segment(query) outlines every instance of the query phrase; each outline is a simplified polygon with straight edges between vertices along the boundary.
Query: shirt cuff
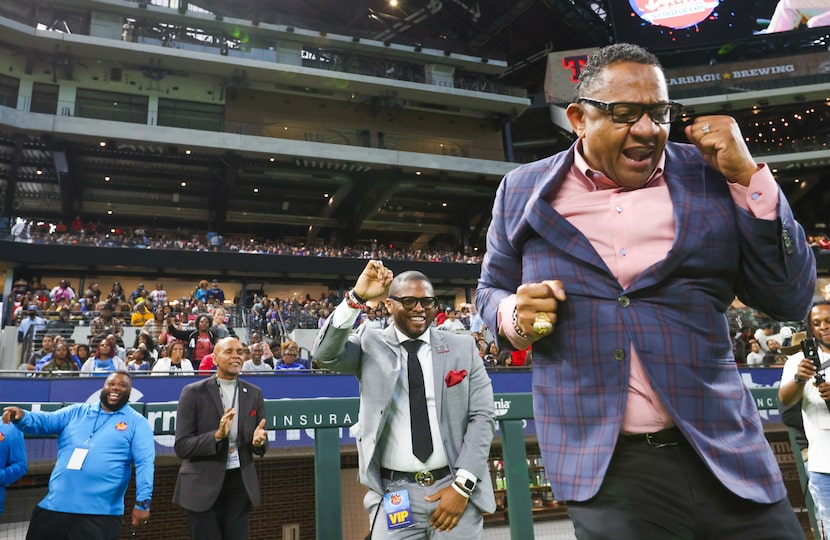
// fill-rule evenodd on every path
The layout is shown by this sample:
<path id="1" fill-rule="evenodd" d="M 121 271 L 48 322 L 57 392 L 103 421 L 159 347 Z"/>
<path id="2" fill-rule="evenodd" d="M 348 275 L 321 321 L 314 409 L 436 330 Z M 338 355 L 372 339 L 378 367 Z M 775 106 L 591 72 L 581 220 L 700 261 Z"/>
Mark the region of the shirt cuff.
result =
<path id="1" fill-rule="evenodd" d="M 517 301 L 515 293 L 500 301 L 497 318 L 498 329 L 498 333 L 506 338 L 513 346 L 516 350 L 523 350 L 530 346 L 534 341 L 521 337 L 515 330 L 513 323 L 513 311 L 515 310 Z"/>
<path id="2" fill-rule="evenodd" d="M 728 183 L 729 188 L 735 204 L 757 218 L 767 220 L 773 220 L 778 219 L 779 188 L 767 164 L 761 164 L 755 174 L 751 177 L 749 186 L 743 186 L 737 183 Z"/>
<path id="3" fill-rule="evenodd" d="M 338 329 L 351 328 L 360 313 L 360 309 L 350 307 L 345 299 L 335 308 L 335 309 L 331 316 L 332 320 L 331 325 Z"/>

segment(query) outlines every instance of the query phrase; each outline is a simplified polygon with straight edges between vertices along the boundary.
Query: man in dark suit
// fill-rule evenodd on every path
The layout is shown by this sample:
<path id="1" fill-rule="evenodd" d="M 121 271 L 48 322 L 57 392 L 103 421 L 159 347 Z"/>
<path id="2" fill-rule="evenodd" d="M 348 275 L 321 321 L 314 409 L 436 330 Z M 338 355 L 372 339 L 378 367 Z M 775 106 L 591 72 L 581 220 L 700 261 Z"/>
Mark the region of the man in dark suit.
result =
<path id="1" fill-rule="evenodd" d="M 358 376 L 361 396 L 357 439 L 360 482 L 370 489 L 363 501 L 370 517 L 371 539 L 425 539 L 437 536 L 448 540 L 481 538 L 483 522 L 482 512 L 494 512 L 495 502 L 487 461 L 495 426 L 491 383 L 472 338 L 430 328 L 435 316 L 434 287 L 422 273 L 409 271 L 394 277 L 381 261 L 370 260 L 345 300 L 335 310 L 317 335 L 314 356 L 321 366 Z M 354 333 L 351 326 L 366 302 L 387 295 L 386 305 L 395 323 L 384 329 L 361 327 Z M 401 516 L 412 516 L 410 526 Z"/>
<path id="2" fill-rule="evenodd" d="M 242 364 L 243 347 L 238 339 L 229 337 L 218 341 L 214 350 L 214 361 L 217 367 L 216 375 L 184 387 L 178 403 L 174 449 L 177 455 L 184 460 L 180 468 L 173 498 L 173 502 L 188 510 L 188 520 L 191 538 L 195 540 L 245 540 L 248 536 L 248 517 L 251 507 L 260 505 L 260 491 L 253 455 L 263 456 L 267 448 L 267 433 L 265 429 L 264 402 L 261 391 L 258 387 L 238 379 Z"/>
<path id="3" fill-rule="evenodd" d="M 718 115 L 698 117 L 684 128 L 691 145 L 668 142 L 669 125 L 679 115 L 680 105 L 668 99 L 668 87 L 657 57 L 631 44 L 615 44 L 596 51 L 583 68 L 567 113 L 578 141 L 568 150 L 509 172 L 497 192 L 476 299 L 487 326 L 496 330 L 500 346 L 521 349 L 533 343 L 533 403 L 538 439 L 554 494 L 566 502 L 578 538 L 720 538 L 787 539 L 804 537 L 787 499 L 780 469 L 765 437 L 757 409 L 734 362 L 726 311 L 734 298 L 779 320 L 800 320 L 810 307 L 816 279 L 814 256 L 768 166 L 754 162 L 734 118 Z"/>

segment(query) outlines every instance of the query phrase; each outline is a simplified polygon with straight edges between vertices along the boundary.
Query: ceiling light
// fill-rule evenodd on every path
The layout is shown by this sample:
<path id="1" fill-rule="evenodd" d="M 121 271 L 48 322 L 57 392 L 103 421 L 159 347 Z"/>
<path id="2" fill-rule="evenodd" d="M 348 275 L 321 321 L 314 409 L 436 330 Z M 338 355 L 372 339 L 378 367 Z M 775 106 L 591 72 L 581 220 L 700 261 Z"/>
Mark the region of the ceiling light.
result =
<path id="1" fill-rule="evenodd" d="M 185 152 L 186 155 L 191 155 L 192 151 L 190 149 L 186 149 Z"/>
<path id="2" fill-rule="evenodd" d="M 255 193 L 259 193 L 259 188 L 253 188 L 253 192 Z"/>
<path id="3" fill-rule="evenodd" d="M 185 187 L 187 186 L 187 182 L 186 181 L 182 181 L 180 184 L 181 187 Z"/>
<path id="4" fill-rule="evenodd" d="M 106 147 L 107 145 L 106 141 L 99 141 L 99 147 Z"/>
<path id="5" fill-rule="evenodd" d="M 42 175 L 43 173 L 43 171 L 41 169 L 37 169 L 36 171 L 36 175 Z"/>
<path id="6" fill-rule="evenodd" d="M 104 176 L 104 180 L 105 182 L 109 182 L 111 179 L 111 177 L 109 176 Z"/>

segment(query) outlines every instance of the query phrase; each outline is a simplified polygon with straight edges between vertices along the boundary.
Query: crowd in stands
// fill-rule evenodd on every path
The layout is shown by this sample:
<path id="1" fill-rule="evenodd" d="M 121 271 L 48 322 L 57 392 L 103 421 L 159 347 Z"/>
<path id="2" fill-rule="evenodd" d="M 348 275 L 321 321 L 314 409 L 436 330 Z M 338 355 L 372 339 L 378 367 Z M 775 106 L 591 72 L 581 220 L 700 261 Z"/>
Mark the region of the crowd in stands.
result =
<path id="1" fill-rule="evenodd" d="M 344 246 L 330 246 L 321 241 L 311 246 L 299 241 L 277 240 L 246 235 L 230 235 L 226 238 L 214 232 L 199 233 L 177 229 L 158 229 L 150 227 L 127 228 L 106 226 L 99 222 L 84 222 L 78 217 L 68 225 L 60 221 L 54 224 L 46 220 L 16 218 L 16 223 L 9 228 L 0 225 L 0 235 L 5 234 L 14 241 L 42 244 L 54 244 L 101 247 L 199 251 L 219 251 L 237 253 L 345 258 L 399 260 L 472 264 L 480 264 L 482 255 L 471 251 L 465 253 L 448 249 L 416 249 L 396 247 L 392 244 L 383 245 L 375 240 L 366 245 Z"/>
<path id="2" fill-rule="evenodd" d="M 314 299 L 309 293 L 304 298 L 272 299 L 266 295 L 254 296 L 250 310 L 241 307 L 238 297 L 229 302 L 217 281 L 201 280 L 188 296 L 172 300 L 160 281 L 151 291 L 141 283 L 129 293 L 116 280 L 107 293 L 95 282 L 79 295 L 66 278 L 53 288 L 36 278 L 30 283 L 23 279 L 15 280 L 10 301 L 18 328 L 18 343 L 32 342 L 31 351 L 21 363 L 21 368 L 37 376 L 60 374 L 80 375 L 123 369 L 174 374 L 213 370 L 212 353 L 214 344 L 223 337 L 236 336 L 234 325 L 249 328 L 244 371 L 275 371 L 317 368 L 312 359 L 303 357 L 300 347 L 290 339 L 294 329 L 320 329 L 342 298 L 331 290 Z M 439 304 L 434 324 L 441 330 L 472 335 L 477 341 L 482 361 L 489 367 L 530 365 L 529 351 L 500 351 L 472 304 L 463 304 L 459 307 Z M 356 328 L 362 325 L 383 329 L 393 320 L 385 305 L 381 303 L 374 307 L 367 306 L 354 323 Z M 76 343 L 71 339 L 76 326 L 89 326 L 88 342 Z M 135 329 L 135 342 L 130 341 L 126 328 Z"/>

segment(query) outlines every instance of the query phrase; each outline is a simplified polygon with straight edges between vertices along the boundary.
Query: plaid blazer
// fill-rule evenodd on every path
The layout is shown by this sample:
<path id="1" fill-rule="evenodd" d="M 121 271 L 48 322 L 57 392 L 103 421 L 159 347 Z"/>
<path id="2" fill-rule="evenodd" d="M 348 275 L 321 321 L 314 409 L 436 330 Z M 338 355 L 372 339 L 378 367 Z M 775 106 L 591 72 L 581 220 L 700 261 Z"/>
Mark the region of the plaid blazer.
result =
<path id="1" fill-rule="evenodd" d="M 553 491 L 558 499 L 584 501 L 598 493 L 619 435 L 626 401 L 631 346 L 636 349 L 653 386 L 676 423 L 718 479 L 740 497 L 766 503 L 781 500 L 786 494 L 779 468 L 763 432 L 759 414 L 735 364 L 725 312 L 736 295 L 747 304 L 780 320 L 803 319 L 812 303 L 816 279 L 814 255 L 783 194 L 779 193 L 778 220 L 757 220 L 734 204 L 724 177 L 708 166 L 694 146 L 669 142 L 666 148 L 665 177 L 672 201 L 676 226 L 674 243 L 666 258 L 648 267 L 624 291 L 585 236 L 552 208 L 550 201 L 573 163 L 574 148 L 516 169 L 506 175 L 497 192 L 475 303 L 490 328 L 496 328 L 497 306 L 522 283 L 558 278 L 564 285 L 568 300 L 560 305 L 554 332 L 533 344 L 533 380 L 534 410 L 538 438 Z"/>

